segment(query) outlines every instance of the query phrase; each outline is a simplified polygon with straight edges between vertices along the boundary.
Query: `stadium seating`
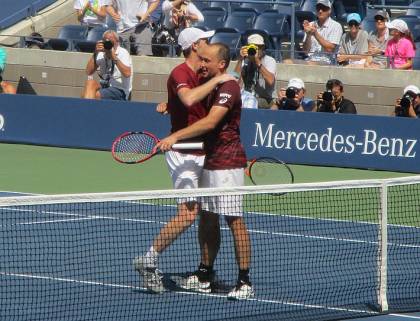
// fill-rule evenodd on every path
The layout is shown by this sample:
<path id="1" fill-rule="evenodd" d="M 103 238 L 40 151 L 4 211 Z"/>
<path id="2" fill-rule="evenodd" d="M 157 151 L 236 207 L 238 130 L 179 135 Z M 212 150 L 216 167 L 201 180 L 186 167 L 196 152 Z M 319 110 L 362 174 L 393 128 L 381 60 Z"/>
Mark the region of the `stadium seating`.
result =
<path id="1" fill-rule="evenodd" d="M 420 18 L 416 16 L 412 15 L 404 15 L 397 18 L 404 20 L 407 24 L 413 36 L 415 42 L 416 42 L 420 41 Z"/>
<path id="2" fill-rule="evenodd" d="M 86 52 L 93 52 L 95 51 L 96 43 L 103 38 L 103 34 L 107 29 L 106 27 L 98 26 L 97 26 L 89 30 L 86 40 L 75 40 L 74 43 L 75 48 L 77 51 Z"/>
<path id="3" fill-rule="evenodd" d="M 267 3 L 253 3 L 245 2 L 241 4 L 241 8 L 251 8 L 257 11 L 258 15 L 259 14 L 267 10 L 273 9 L 273 7 L 271 4 Z"/>
<path id="4" fill-rule="evenodd" d="M 227 11 L 224 9 L 220 7 L 207 7 L 209 8 L 205 8 L 201 11 L 204 17 L 204 21 L 196 23 L 194 26 L 205 30 L 214 30 L 223 26 L 225 20 L 227 15 Z"/>
<path id="5" fill-rule="evenodd" d="M 64 25 L 60 30 L 59 34 L 57 38 L 53 38 L 48 41 L 48 45 L 51 49 L 64 51 L 67 50 L 72 50 L 74 45 L 73 46 L 74 41 L 81 40 L 86 40 L 88 33 L 88 27 L 80 25 Z"/>
<path id="6" fill-rule="evenodd" d="M 408 6 L 411 7 L 407 10 L 406 15 L 413 15 L 419 17 L 420 17 L 420 9 L 412 8 L 415 7 L 420 7 L 420 1 L 415 1 Z"/>
<path id="7" fill-rule="evenodd" d="M 416 50 L 416 54 L 413 60 L 413 69 L 416 70 L 420 70 L 420 42 L 416 42 L 416 44 L 415 44 L 417 49 Z"/>
<path id="8" fill-rule="evenodd" d="M 223 43 L 229 46 L 231 55 L 231 59 L 236 59 L 240 48 L 241 42 L 241 33 L 235 32 L 225 32 L 221 31 L 220 33 L 219 31 L 215 33 L 215 35 L 211 38 L 210 42 L 212 43 L 216 43 L 218 42 Z"/>
<path id="9" fill-rule="evenodd" d="M 212 1 L 210 2 L 209 3 L 209 7 L 217 7 L 225 9 L 226 12 L 230 12 L 229 2 L 227 1 Z"/>
<path id="10" fill-rule="evenodd" d="M 376 23 L 373 17 L 372 16 L 368 16 L 364 18 L 361 23 L 361 29 L 362 29 L 368 32 L 368 33 L 376 30 Z"/>
<path id="11" fill-rule="evenodd" d="M 226 20 L 224 23 L 223 27 L 232 29 L 232 31 L 236 31 L 242 33 L 249 29 L 253 26 L 257 13 L 255 10 L 248 8 L 236 8 L 231 14 L 227 16 Z"/>

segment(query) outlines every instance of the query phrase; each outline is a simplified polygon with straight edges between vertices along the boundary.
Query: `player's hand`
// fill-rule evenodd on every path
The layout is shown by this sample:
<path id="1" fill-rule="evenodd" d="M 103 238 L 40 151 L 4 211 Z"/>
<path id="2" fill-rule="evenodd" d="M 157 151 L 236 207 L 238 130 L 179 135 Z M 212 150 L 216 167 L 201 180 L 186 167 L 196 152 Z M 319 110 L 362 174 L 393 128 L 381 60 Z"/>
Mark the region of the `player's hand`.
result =
<path id="1" fill-rule="evenodd" d="M 177 139 L 172 136 L 168 136 L 160 141 L 156 146 L 157 149 L 158 147 L 161 151 L 165 152 L 170 150 L 175 143 L 177 143 Z"/>
<path id="2" fill-rule="evenodd" d="M 235 80 L 233 81 L 237 81 L 237 78 L 232 75 L 228 73 L 226 73 L 219 76 L 215 77 L 215 81 L 216 79 L 218 84 L 222 84 L 228 81 Z"/>
<path id="3" fill-rule="evenodd" d="M 162 114 L 164 115 L 168 114 L 167 105 L 167 103 L 165 102 L 163 103 L 159 103 L 156 108 L 156 110 L 157 112 Z"/>

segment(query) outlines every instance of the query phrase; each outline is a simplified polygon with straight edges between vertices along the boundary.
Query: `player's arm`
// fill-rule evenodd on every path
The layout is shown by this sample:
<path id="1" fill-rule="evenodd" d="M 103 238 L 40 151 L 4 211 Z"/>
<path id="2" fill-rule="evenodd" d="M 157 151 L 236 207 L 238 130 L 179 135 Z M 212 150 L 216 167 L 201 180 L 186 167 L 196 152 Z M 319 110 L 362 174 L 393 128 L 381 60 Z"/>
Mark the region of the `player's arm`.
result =
<path id="1" fill-rule="evenodd" d="M 162 140 L 156 146 L 163 151 L 167 151 L 171 149 L 172 145 L 181 140 L 191 138 L 205 134 L 213 130 L 222 120 L 230 109 L 220 106 L 212 106 L 208 115 L 191 125 L 174 133 Z"/>
<path id="2" fill-rule="evenodd" d="M 191 89 L 185 87 L 178 90 L 178 95 L 183 104 L 187 107 L 190 107 L 195 104 L 199 102 L 209 95 L 212 90 L 218 85 L 227 81 L 231 80 L 235 80 L 234 76 L 228 74 L 224 74 L 219 76 L 212 78 L 205 83 L 197 87 Z"/>

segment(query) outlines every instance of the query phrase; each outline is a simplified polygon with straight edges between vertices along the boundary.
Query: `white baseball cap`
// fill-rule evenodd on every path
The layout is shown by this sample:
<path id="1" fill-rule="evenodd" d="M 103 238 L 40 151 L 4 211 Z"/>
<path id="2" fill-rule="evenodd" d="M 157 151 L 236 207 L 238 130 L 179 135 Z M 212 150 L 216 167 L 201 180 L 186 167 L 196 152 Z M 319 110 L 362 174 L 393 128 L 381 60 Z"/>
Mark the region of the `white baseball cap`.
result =
<path id="1" fill-rule="evenodd" d="M 265 45 L 264 40 L 264 38 L 259 34 L 251 34 L 247 39 L 248 44 L 263 45 Z"/>
<path id="2" fill-rule="evenodd" d="M 178 39 L 178 44 L 181 46 L 182 50 L 188 49 L 194 43 L 201 39 L 206 39 L 211 37 L 215 34 L 215 30 L 208 31 L 204 31 L 198 28 L 192 27 L 184 29 L 180 32 Z"/>
<path id="3" fill-rule="evenodd" d="M 405 94 L 409 91 L 410 91 L 414 93 L 417 95 L 419 95 L 420 94 L 420 90 L 417 86 L 413 85 L 408 85 L 410 86 L 405 87 L 403 93 L 404 94 Z"/>
<path id="4" fill-rule="evenodd" d="M 402 33 L 407 33 L 409 30 L 407 23 L 404 20 L 400 19 L 396 19 L 394 20 L 386 23 L 386 27 L 389 29 L 395 29 Z"/>
<path id="5" fill-rule="evenodd" d="M 328 0 L 318 0 L 316 4 L 320 4 L 326 7 L 331 8 L 331 2 Z"/>
<path id="6" fill-rule="evenodd" d="M 304 82 L 299 78 L 291 78 L 288 83 L 287 88 L 293 87 L 298 89 L 302 89 L 305 88 Z"/>

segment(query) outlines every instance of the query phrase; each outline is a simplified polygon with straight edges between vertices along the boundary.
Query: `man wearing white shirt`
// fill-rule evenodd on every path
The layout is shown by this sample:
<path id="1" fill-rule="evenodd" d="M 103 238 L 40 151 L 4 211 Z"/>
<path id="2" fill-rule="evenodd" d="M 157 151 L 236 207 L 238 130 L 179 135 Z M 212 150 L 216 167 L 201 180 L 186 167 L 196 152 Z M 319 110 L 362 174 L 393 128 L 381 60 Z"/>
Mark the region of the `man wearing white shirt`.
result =
<path id="1" fill-rule="evenodd" d="M 161 0 L 114 0 L 115 12 L 112 16 L 117 25 L 117 31 L 122 40 L 122 45 L 130 52 L 137 55 L 152 55 L 152 48 L 151 43 L 153 32 L 149 22 L 150 20 L 150 15 L 155 11 Z"/>
<path id="2" fill-rule="evenodd" d="M 257 108 L 257 106 L 252 106 L 252 96 L 258 99 L 258 105 L 262 108 L 268 108 L 270 107 L 275 87 L 276 67 L 276 62 L 273 57 L 266 55 L 264 38 L 259 34 L 251 34 L 247 40 L 248 45 L 241 48 L 237 63 L 234 71 L 241 75 L 241 79 L 243 83 L 243 90 L 253 95 L 242 92 L 242 97 L 246 99 L 245 108 Z M 248 50 L 250 44 L 258 49 Z"/>
<path id="3" fill-rule="evenodd" d="M 118 34 L 113 31 L 109 30 L 104 33 L 103 40 L 97 43 L 94 55 L 89 60 L 86 69 L 89 78 L 86 82 L 82 97 L 90 99 L 100 99 L 123 100 L 127 100 L 132 89 L 132 80 L 133 70 L 131 57 L 127 50 L 119 46 Z M 100 83 L 91 78 L 95 71 L 98 71 Z"/>
<path id="4" fill-rule="evenodd" d="M 112 0 L 74 0 L 74 8 L 76 11 L 77 17 L 79 21 L 82 25 L 86 25 L 92 27 L 98 25 L 105 25 L 106 16 L 107 12 L 106 11 L 106 7 L 112 3 Z"/>

